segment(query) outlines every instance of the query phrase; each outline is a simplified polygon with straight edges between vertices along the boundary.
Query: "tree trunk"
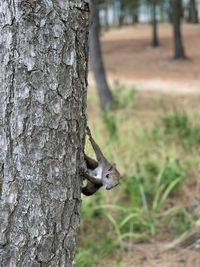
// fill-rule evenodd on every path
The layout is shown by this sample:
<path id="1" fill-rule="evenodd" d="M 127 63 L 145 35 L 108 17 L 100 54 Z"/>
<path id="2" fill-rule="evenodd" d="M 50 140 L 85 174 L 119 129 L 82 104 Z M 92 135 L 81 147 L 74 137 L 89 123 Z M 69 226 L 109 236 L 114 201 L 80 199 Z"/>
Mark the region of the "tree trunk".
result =
<path id="1" fill-rule="evenodd" d="M 70 267 L 74 258 L 76 242 L 76 231 L 80 220 L 81 190 L 81 182 L 79 170 L 83 163 L 84 130 L 86 125 L 86 95 L 88 8 L 87 4 L 82 0 L 72 1 L 45 1 L 3 0 L 0 4 L 0 26 L 1 34 L 0 43 L 1 51 L 0 56 L 1 66 L 0 79 L 1 83 L 0 92 L 0 262 L 2 267 L 47 267 L 63 266 Z"/>
<path id="2" fill-rule="evenodd" d="M 168 10 L 167 14 L 168 12 L 168 17 L 169 23 L 173 24 L 172 11 L 172 1 L 174 0 L 169 0 L 168 7 L 168 8 L 167 12 Z"/>
<path id="3" fill-rule="evenodd" d="M 97 0 L 90 0 L 91 18 L 91 22 L 90 35 L 89 33 L 90 39 L 90 58 L 93 71 L 95 79 L 101 107 L 102 109 L 109 108 L 112 106 L 113 98 L 107 82 L 102 56 L 101 49 L 99 34 L 99 14 L 97 6 Z"/>
<path id="4" fill-rule="evenodd" d="M 196 7 L 196 2 L 195 0 L 191 0 L 189 1 L 188 16 L 188 22 L 191 23 L 197 24 L 198 22 L 198 11 Z"/>
<path id="5" fill-rule="evenodd" d="M 173 30 L 174 38 L 174 59 L 186 59 L 186 58 L 183 46 L 181 31 L 181 9 L 182 5 L 181 4 L 181 0 L 173 0 L 171 1 L 172 9 L 171 7 L 172 13 Z"/>
<path id="6" fill-rule="evenodd" d="M 124 5 L 123 0 L 118 1 L 120 2 L 119 18 L 119 27 L 123 26 L 124 24 L 124 16 L 125 18 L 124 9 Z"/>
<path id="7" fill-rule="evenodd" d="M 168 12 L 168 10 L 166 10 L 165 6 L 165 4 L 166 3 L 162 2 L 159 4 L 160 16 L 160 21 L 162 22 L 166 22 L 166 11 Z"/>
<path id="8" fill-rule="evenodd" d="M 138 15 L 138 8 L 135 8 L 134 12 L 133 10 L 132 19 L 132 24 L 134 24 L 138 23 L 139 20 Z"/>
<path id="9" fill-rule="evenodd" d="M 108 17 L 109 13 L 108 15 L 109 9 L 109 0 L 105 0 L 105 31 L 108 31 L 109 29 L 109 22 Z"/>
<path id="10" fill-rule="evenodd" d="M 117 26 L 122 27 L 124 24 L 124 15 L 121 11 L 120 13 L 119 18 L 119 25 Z"/>
<path id="11" fill-rule="evenodd" d="M 156 11 L 156 2 L 157 1 L 153 0 L 151 4 L 151 9 L 152 25 L 152 47 L 156 48 L 156 47 L 160 46 L 159 45 L 157 30 L 157 26 Z"/>

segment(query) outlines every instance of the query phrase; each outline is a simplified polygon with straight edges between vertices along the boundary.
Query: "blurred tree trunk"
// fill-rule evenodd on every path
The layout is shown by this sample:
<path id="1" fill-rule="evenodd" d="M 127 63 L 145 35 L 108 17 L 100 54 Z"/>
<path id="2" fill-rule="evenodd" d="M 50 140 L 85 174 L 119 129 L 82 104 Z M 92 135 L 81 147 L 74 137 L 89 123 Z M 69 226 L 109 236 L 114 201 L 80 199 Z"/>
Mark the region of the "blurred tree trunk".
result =
<path id="1" fill-rule="evenodd" d="M 138 23 L 138 8 L 136 8 L 133 13 L 132 18 L 132 24 L 134 24 Z"/>
<path id="2" fill-rule="evenodd" d="M 112 106 L 113 98 L 107 82 L 105 71 L 103 63 L 99 33 L 100 24 L 99 23 L 99 13 L 97 5 L 97 0 L 90 0 L 91 20 L 91 25 L 89 37 L 90 43 L 90 58 L 93 71 L 95 79 L 101 107 L 102 109 L 109 108 Z"/>
<path id="3" fill-rule="evenodd" d="M 124 24 L 124 1 L 122 0 L 118 1 L 120 2 L 120 6 L 119 21 L 119 27 L 123 26 Z"/>
<path id="4" fill-rule="evenodd" d="M 159 46 L 158 36 L 157 29 L 158 28 L 157 25 L 156 11 L 157 1 L 155 0 L 151 0 L 151 10 L 152 26 L 152 47 L 154 47 L 154 48 Z"/>
<path id="5" fill-rule="evenodd" d="M 173 0 L 169 0 L 168 10 L 168 14 L 169 22 L 173 24 L 173 3 L 174 5 Z M 183 18 L 184 20 L 184 9 L 183 5 L 182 0 L 180 0 L 179 6 L 179 10 L 180 18 Z"/>
<path id="6" fill-rule="evenodd" d="M 166 12 L 164 2 L 162 2 L 159 4 L 160 16 L 160 20 L 161 22 L 165 22 L 166 18 Z"/>
<path id="7" fill-rule="evenodd" d="M 171 1 L 172 19 L 173 26 L 174 44 L 174 59 L 186 59 L 186 58 L 183 45 L 181 31 L 181 21 L 182 5 L 181 0 L 173 0 Z"/>
<path id="8" fill-rule="evenodd" d="M 50 267 L 61 266 L 72 267 L 76 244 L 76 233 L 80 218 L 81 192 L 81 182 L 79 171 L 83 163 L 84 131 L 86 124 L 86 94 L 88 15 L 88 5 L 81 0 L 67 2 L 55 1 L 53 6 L 51 1 L 42 0 L 38 1 L 5 0 L 0 3 L 0 25 L 1 37 L 0 42 L 1 52 L 0 56 L 1 66 L 0 79 L 1 83 L 0 92 L 0 246 L 0 262 L 2 267 L 33 267 L 46 266 Z"/>
<path id="9" fill-rule="evenodd" d="M 173 24 L 171 23 L 173 23 L 172 14 L 172 1 L 174 0 L 169 0 L 168 7 L 168 17 L 169 23 Z"/>
<path id="10" fill-rule="evenodd" d="M 188 14 L 188 22 L 190 23 L 194 23 L 194 24 L 198 23 L 198 11 L 196 6 L 196 2 L 195 0 L 191 0 L 189 1 Z"/>
<path id="11" fill-rule="evenodd" d="M 108 15 L 109 9 L 109 0 L 105 0 L 105 30 L 108 31 L 109 29 L 109 21 L 108 17 L 109 13 Z"/>

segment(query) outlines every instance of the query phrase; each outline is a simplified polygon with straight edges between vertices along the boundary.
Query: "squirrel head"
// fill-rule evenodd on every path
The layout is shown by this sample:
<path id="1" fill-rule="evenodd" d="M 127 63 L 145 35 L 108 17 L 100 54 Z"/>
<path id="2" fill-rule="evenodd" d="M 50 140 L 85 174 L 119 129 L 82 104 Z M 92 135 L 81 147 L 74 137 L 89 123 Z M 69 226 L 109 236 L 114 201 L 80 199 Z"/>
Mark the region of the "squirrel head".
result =
<path id="1" fill-rule="evenodd" d="M 111 166 L 106 170 L 104 171 L 102 179 L 103 185 L 103 186 L 106 190 L 110 190 L 111 189 L 119 184 L 119 179 L 120 181 L 121 176 L 117 169 L 113 166 Z"/>

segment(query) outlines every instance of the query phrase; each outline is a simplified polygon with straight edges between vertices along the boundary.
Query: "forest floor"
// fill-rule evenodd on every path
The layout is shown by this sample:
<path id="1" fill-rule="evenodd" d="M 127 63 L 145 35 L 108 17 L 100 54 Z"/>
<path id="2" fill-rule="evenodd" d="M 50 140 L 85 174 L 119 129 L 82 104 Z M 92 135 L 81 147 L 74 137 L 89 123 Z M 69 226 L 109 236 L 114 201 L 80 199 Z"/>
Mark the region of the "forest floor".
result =
<path id="1" fill-rule="evenodd" d="M 121 83 L 139 90 L 149 90 L 166 92 L 185 93 L 200 93 L 200 25 L 192 25 L 184 24 L 182 28 L 185 51 L 188 58 L 188 60 L 173 60 L 173 48 L 172 29 L 169 24 L 161 24 L 159 27 L 159 41 L 160 45 L 157 49 L 150 46 L 151 42 L 151 27 L 147 24 L 134 26 L 124 27 L 120 29 L 112 29 L 107 32 L 103 32 L 101 37 L 102 43 L 102 48 L 104 60 L 109 82 L 118 81 Z M 94 84 L 91 72 L 90 71 L 89 80 L 90 84 Z"/>
<path id="2" fill-rule="evenodd" d="M 159 250 L 158 245 L 142 244 L 144 245 L 139 245 L 134 247 L 133 251 L 125 254 L 125 257 L 121 260 L 120 264 L 115 266 L 126 267 L 198 267 L 200 266 L 200 262 L 199 251 L 183 250 L 177 251 L 179 250 L 170 251 L 163 253 L 159 253 Z M 100 263 L 99 267 L 108 266 L 113 266 L 112 263 L 112 259 L 109 263 L 109 260 L 105 265 L 101 264 Z"/>
<path id="3" fill-rule="evenodd" d="M 160 46 L 157 48 L 151 48 L 151 30 L 150 25 L 138 25 L 131 27 L 123 27 L 120 29 L 112 29 L 107 32 L 103 32 L 101 37 L 103 54 L 106 70 L 110 84 L 117 82 L 123 86 L 133 88 L 140 91 L 135 106 L 135 111 L 134 116 L 141 113 L 140 123 L 145 125 L 149 123 L 149 116 L 160 110 L 164 110 L 169 111 L 177 108 L 182 110 L 191 111 L 191 107 L 199 111 L 200 83 L 200 25 L 183 25 L 183 35 L 185 50 L 188 60 L 182 60 L 176 61 L 172 59 L 173 54 L 172 30 L 170 25 L 162 24 L 159 27 L 159 38 Z M 118 256 L 118 250 L 112 256 L 102 260 L 100 264 L 94 265 L 97 267 L 111 266 L 130 267 L 200 267 L 200 252 L 190 249 L 180 250 L 176 249 L 162 252 L 162 245 L 172 240 L 170 235 L 166 237 L 165 233 L 161 232 L 152 243 L 133 244 L 133 247 L 125 252 L 119 264 L 115 263 Z M 95 108 L 99 105 L 89 98 L 88 112 L 90 123 L 94 119 L 98 121 L 99 111 Z M 89 86 L 94 88 L 94 81 L 91 70 L 89 73 Z M 188 188 L 190 192 L 194 189 Z M 91 90 L 90 94 L 95 91 Z M 186 202 L 190 204 L 188 200 Z"/>

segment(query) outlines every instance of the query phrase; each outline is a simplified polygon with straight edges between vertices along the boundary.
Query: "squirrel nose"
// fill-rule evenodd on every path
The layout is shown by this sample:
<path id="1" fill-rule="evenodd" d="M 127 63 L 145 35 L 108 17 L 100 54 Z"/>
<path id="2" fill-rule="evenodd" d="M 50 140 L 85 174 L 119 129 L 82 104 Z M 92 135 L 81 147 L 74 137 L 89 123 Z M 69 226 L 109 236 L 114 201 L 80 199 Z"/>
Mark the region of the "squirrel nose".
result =
<path id="1" fill-rule="evenodd" d="M 109 190 L 117 186 L 119 184 L 117 183 L 113 185 L 108 185 L 106 188 L 106 190 Z"/>
<path id="2" fill-rule="evenodd" d="M 109 184 L 108 183 L 105 187 L 106 190 L 109 190 L 113 188 L 113 185 Z"/>
<path id="3" fill-rule="evenodd" d="M 106 190 L 109 190 L 113 188 L 111 185 L 110 187 L 106 187 Z"/>

